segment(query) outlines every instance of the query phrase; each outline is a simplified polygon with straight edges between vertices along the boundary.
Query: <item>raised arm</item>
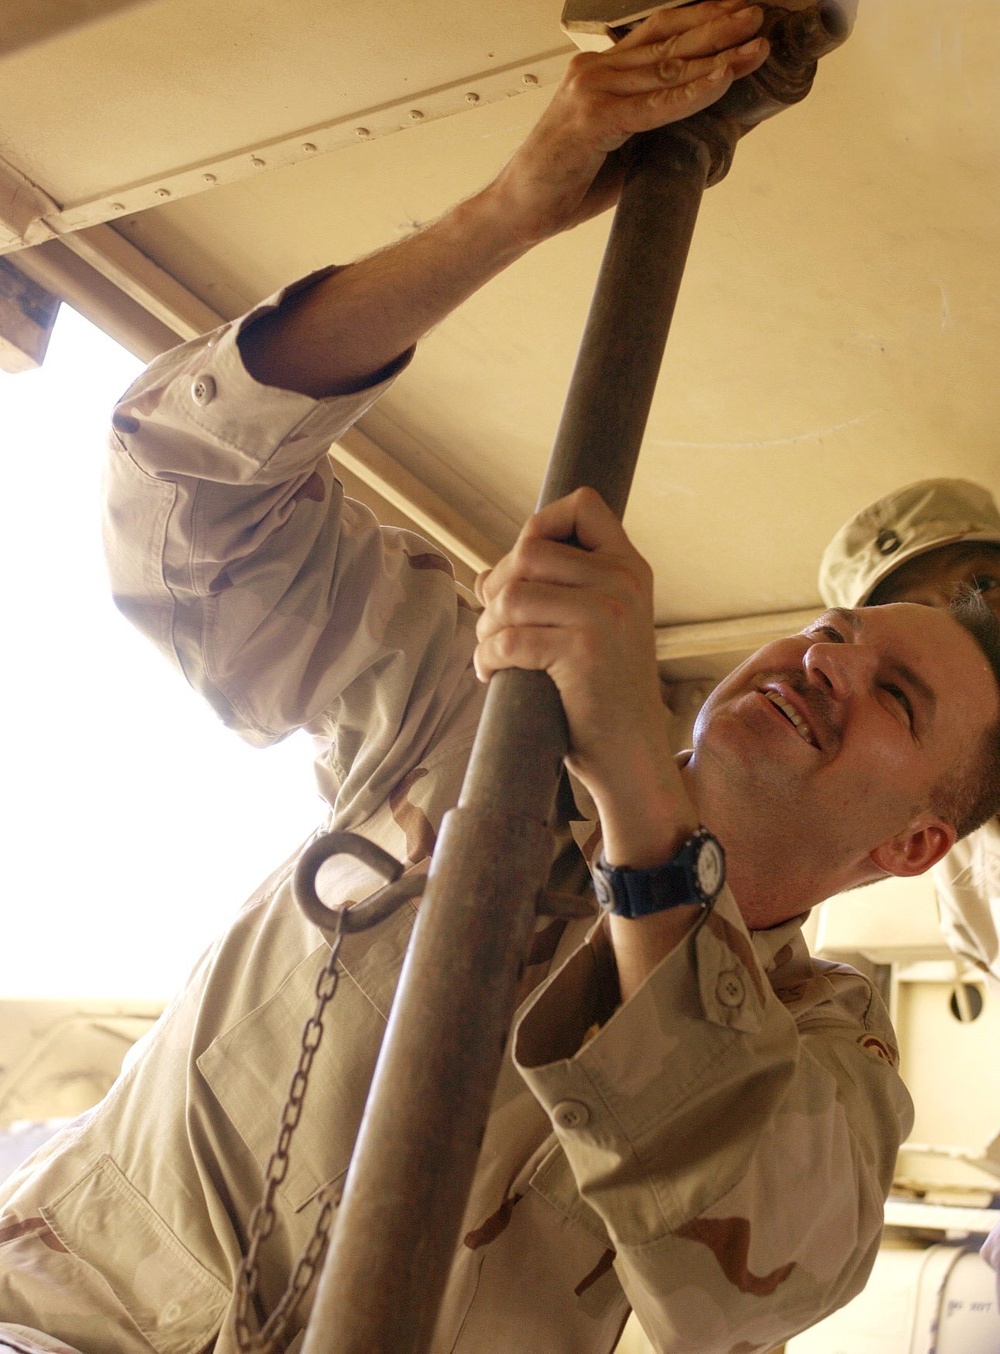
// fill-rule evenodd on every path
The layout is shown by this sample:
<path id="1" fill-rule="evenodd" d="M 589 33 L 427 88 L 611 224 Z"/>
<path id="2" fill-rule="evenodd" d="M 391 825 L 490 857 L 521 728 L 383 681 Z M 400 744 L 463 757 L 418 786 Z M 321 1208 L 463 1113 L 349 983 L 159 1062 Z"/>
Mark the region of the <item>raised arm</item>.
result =
<path id="1" fill-rule="evenodd" d="M 380 378 L 392 375 L 416 340 L 476 288 L 536 242 L 609 206 L 617 195 L 621 170 L 614 154 L 630 134 L 702 108 L 764 59 L 767 44 L 753 39 L 762 11 L 739 0 L 714 0 L 654 16 L 609 52 L 576 56 L 537 127 L 491 185 L 422 232 L 366 260 L 310 279 L 220 331 L 163 356 L 140 378 L 118 406 L 108 484 L 107 535 L 113 585 L 120 606 L 163 649 L 228 722 L 254 741 L 268 742 L 303 724 L 324 736 L 328 725 L 351 729 L 340 703 L 348 689 L 371 678 L 378 653 L 391 651 L 404 669 L 375 756 L 398 746 L 397 710 L 416 710 L 413 682 L 437 694 L 466 667 L 468 610 L 457 619 L 451 578 L 427 565 L 419 541 L 392 536 L 392 569 L 381 553 L 391 538 L 351 507 L 344 511 L 326 449 L 378 396 Z M 440 655 L 440 665 L 426 661 L 428 643 Z M 440 625 L 434 640 L 428 606 Z M 390 687 L 382 673 L 381 699 Z"/>
<path id="2" fill-rule="evenodd" d="M 419 233 L 329 277 L 245 331 L 240 346 L 250 373 L 264 383 L 320 398 L 364 388 L 478 288 L 537 243 L 607 209 L 617 198 L 623 170 L 616 153 L 632 134 L 681 119 L 713 103 L 738 78 L 757 68 L 767 56 L 767 41 L 753 38 L 762 21 L 762 10 L 741 0 L 709 0 L 705 3 L 659 11 L 608 52 L 575 55 L 540 122 L 491 185 Z"/>

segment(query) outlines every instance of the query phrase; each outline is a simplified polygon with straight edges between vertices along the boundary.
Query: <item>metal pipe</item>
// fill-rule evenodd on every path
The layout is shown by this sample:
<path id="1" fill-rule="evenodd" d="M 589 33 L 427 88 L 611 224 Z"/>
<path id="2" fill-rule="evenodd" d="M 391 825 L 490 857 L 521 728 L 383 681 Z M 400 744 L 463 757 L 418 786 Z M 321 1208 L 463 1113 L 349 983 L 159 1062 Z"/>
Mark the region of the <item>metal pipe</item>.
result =
<path id="1" fill-rule="evenodd" d="M 548 826 L 567 740 L 565 719 L 554 685 L 545 674 L 507 670 L 492 679 L 459 802 L 444 820 L 347 1178 L 340 1213 L 319 1284 L 301 1354 L 423 1354 L 429 1346 L 458 1238 L 514 1008 L 518 978 L 554 847 Z M 623 513 L 704 187 L 725 175 L 738 138 L 759 120 L 806 93 L 819 56 L 847 33 L 831 34 L 834 0 L 824 0 L 811 12 L 767 16 L 773 58 L 708 112 L 634 140 L 634 157 L 617 209 L 540 502 L 541 506 L 583 484 L 596 488 L 619 516 Z"/>
<path id="2" fill-rule="evenodd" d="M 702 196 L 713 161 L 704 140 L 682 124 L 634 139 L 635 158 L 617 209 L 540 498 L 539 507 L 585 484 L 595 488 L 619 517 L 623 515 Z"/>
<path id="3" fill-rule="evenodd" d="M 548 826 L 567 740 L 565 720 L 554 685 L 545 674 L 510 671 L 492 680 L 458 808 L 446 815 L 400 981 L 302 1354 L 417 1354 L 428 1347 L 453 1256 L 513 1012 L 522 959 L 534 925 L 536 900 L 550 869 L 554 841 Z M 601 492 L 619 514 L 624 508 L 710 160 L 701 140 L 682 131 L 669 128 L 644 138 L 617 210 L 541 502 L 545 502 L 584 482 Z"/>

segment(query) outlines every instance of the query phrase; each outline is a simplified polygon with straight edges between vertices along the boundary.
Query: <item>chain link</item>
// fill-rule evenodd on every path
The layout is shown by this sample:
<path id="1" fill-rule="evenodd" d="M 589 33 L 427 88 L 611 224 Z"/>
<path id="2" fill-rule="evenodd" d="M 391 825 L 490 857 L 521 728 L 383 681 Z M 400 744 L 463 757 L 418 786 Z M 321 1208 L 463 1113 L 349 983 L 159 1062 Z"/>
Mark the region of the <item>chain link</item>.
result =
<path id="1" fill-rule="evenodd" d="M 312 1064 L 323 1034 L 323 1015 L 338 986 L 337 957 L 343 936 L 343 910 L 337 910 L 333 924 L 326 930 L 331 952 L 315 986 L 316 1004 L 303 1029 L 298 1062 L 283 1109 L 277 1143 L 267 1163 L 263 1197 L 250 1218 L 247 1253 L 238 1273 L 234 1329 L 240 1354 L 273 1354 L 285 1337 L 292 1314 L 311 1285 L 322 1262 L 340 1194 L 333 1186 L 326 1186 L 318 1195 L 319 1211 L 314 1230 L 295 1267 L 283 1295 L 258 1332 L 251 1329 L 250 1310 L 259 1300 L 259 1260 L 261 1248 L 273 1231 L 276 1219 L 275 1193 L 289 1171 L 289 1147 L 301 1117 Z"/>

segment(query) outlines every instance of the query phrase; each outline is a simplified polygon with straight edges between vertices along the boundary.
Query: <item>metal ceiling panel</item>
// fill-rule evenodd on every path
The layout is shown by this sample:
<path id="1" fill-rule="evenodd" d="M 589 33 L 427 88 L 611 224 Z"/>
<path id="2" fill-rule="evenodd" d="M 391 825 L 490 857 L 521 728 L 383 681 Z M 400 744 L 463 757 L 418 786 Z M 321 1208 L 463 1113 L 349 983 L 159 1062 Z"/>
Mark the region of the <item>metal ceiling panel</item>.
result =
<path id="1" fill-rule="evenodd" d="M 859 506 L 910 478 L 962 474 L 1000 490 L 993 346 L 1000 251 L 1000 34 L 994 0 L 867 0 L 848 46 L 823 62 L 813 95 L 745 140 L 729 179 L 706 195 L 626 523 L 656 569 L 658 619 L 667 624 L 795 611 L 815 605 L 817 559 L 830 534 Z M 116 232 L 212 313 L 232 316 L 274 287 L 331 260 L 343 261 L 392 241 L 476 188 L 501 165 L 543 107 L 549 91 L 522 83 L 534 57 L 550 60 L 560 41 L 558 0 L 512 0 L 506 6 L 291 4 L 278 10 L 245 0 L 207 9 L 179 0 L 162 0 L 104 23 L 100 50 L 86 30 L 12 58 L 0 70 L 0 145 L 8 158 L 60 207 L 189 166 L 383 107 L 401 127 L 411 91 L 468 91 L 483 72 L 501 65 L 522 97 L 463 104 L 462 116 L 410 120 L 404 134 L 347 138 L 333 154 L 312 154 L 117 218 Z M 395 388 L 364 421 L 365 433 L 486 538 L 505 545 L 535 499 L 580 335 L 608 224 L 602 221 L 550 242 L 498 278 L 431 336 Z M 47 92 L 40 110 L 27 106 L 40 87 Z"/>
<path id="2" fill-rule="evenodd" d="M 420 103 L 454 86 L 462 108 L 466 92 L 492 98 L 518 90 L 522 65 L 569 48 L 554 16 L 538 5 L 503 5 L 485 11 L 469 0 L 388 1 L 375 7 L 350 0 L 287 0 L 278 8 L 264 0 L 231 0 L 211 6 L 199 0 L 161 0 L 119 13 L 115 22 L 70 31 L 57 41 L 28 49 L 0 67 L 0 154 L 63 206 L 119 194 L 131 185 L 149 184 L 154 194 L 173 174 L 242 154 L 246 172 L 269 166 L 250 162 L 257 149 L 289 139 L 310 137 L 327 126 L 350 122 L 349 132 L 383 130 L 379 112 L 401 106 L 395 125 L 406 125 L 429 114 Z M 507 73 L 506 91 L 492 86 Z"/>

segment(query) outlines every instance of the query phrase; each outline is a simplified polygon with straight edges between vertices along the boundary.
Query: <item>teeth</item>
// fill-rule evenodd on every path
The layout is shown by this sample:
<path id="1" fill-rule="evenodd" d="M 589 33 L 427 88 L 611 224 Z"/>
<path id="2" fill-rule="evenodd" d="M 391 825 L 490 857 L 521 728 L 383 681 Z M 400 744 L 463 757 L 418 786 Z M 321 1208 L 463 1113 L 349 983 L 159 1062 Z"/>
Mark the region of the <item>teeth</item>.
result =
<path id="1" fill-rule="evenodd" d="M 792 724 L 803 739 L 812 746 L 816 745 L 806 723 L 790 703 L 779 694 L 769 689 L 764 694 L 786 717 Z"/>

